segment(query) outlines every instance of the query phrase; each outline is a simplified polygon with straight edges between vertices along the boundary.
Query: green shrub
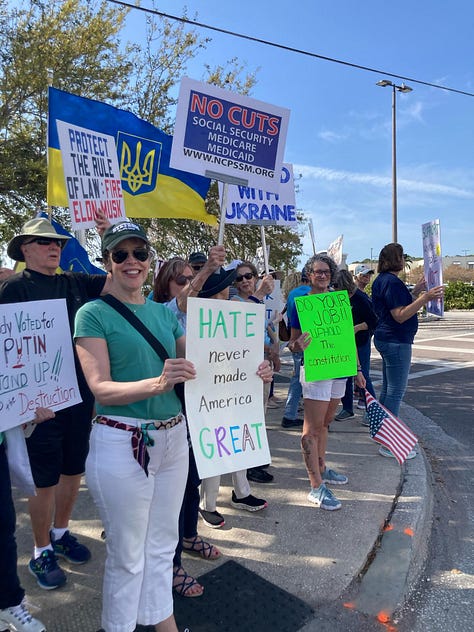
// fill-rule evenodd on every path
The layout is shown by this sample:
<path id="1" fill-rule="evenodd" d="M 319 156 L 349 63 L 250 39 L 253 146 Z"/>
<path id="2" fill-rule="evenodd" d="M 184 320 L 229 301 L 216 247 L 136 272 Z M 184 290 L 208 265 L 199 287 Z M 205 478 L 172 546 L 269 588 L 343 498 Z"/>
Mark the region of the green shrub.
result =
<path id="1" fill-rule="evenodd" d="M 449 282 L 445 288 L 444 301 L 445 310 L 448 311 L 451 309 L 474 309 L 474 286 L 461 281 L 456 281 L 452 282 Z"/>

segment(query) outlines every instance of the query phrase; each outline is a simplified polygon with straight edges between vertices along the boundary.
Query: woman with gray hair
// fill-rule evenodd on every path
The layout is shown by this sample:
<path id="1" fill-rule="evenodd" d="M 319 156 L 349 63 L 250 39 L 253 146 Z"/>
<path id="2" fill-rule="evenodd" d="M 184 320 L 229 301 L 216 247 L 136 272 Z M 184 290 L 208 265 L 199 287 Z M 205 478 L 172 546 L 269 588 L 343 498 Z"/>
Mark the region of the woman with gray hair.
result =
<path id="1" fill-rule="evenodd" d="M 305 378 L 304 363 L 301 369 L 301 380 L 304 402 L 304 420 L 301 441 L 303 455 L 311 487 L 308 500 L 323 509 L 333 511 L 341 508 L 341 503 L 325 484 L 342 485 L 348 482 L 347 476 L 326 467 L 326 453 L 329 423 L 333 420 L 336 409 L 345 390 L 346 377 L 323 380 L 308 382 Z M 305 269 L 311 288 L 308 294 L 320 294 L 329 292 L 331 283 L 334 282 L 337 271 L 337 267 L 333 259 L 326 255 L 316 254 L 308 260 Z M 288 347 L 293 352 L 306 350 L 311 341 L 310 334 L 301 330 L 298 314 L 295 310 L 291 320 L 291 335 Z M 365 388 L 365 380 L 359 369 L 355 380 L 359 387 Z"/>

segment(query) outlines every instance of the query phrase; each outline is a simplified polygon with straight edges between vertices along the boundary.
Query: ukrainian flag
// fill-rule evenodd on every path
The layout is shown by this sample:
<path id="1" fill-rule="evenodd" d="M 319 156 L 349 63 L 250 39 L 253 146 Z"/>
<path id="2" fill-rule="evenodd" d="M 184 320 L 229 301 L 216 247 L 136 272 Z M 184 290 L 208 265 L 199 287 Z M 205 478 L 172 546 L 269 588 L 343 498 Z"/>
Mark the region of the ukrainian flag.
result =
<path id="1" fill-rule="evenodd" d="M 47 201 L 49 205 L 67 207 L 68 200 L 56 122 L 58 120 L 112 136 L 115 140 L 121 176 L 126 215 L 133 218 L 154 217 L 190 219 L 216 225 L 216 218 L 206 212 L 204 201 L 211 181 L 201 176 L 170 168 L 169 163 L 173 137 L 131 113 L 101 102 L 81 97 L 50 87 L 49 92 Z"/>

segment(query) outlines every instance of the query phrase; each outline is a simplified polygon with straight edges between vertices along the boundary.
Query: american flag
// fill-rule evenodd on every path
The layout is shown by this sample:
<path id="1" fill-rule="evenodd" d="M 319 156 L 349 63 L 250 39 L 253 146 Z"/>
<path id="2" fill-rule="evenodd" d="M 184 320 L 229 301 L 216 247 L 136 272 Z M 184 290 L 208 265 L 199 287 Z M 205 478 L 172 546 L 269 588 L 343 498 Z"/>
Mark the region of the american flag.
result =
<path id="1" fill-rule="evenodd" d="M 404 461 L 417 442 L 417 438 L 405 424 L 381 404 L 367 391 L 365 391 L 366 402 L 367 406 L 367 415 L 370 425 L 370 436 L 377 442 L 389 449 L 401 465 Z"/>

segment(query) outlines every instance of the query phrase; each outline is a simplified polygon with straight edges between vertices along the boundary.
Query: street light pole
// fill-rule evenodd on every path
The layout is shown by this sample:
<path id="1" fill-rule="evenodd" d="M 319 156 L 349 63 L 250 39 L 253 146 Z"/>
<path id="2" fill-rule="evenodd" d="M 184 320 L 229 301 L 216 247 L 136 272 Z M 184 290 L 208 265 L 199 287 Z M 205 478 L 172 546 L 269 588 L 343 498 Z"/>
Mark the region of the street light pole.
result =
<path id="1" fill-rule="evenodd" d="M 392 86 L 392 242 L 396 243 L 398 240 L 398 232 L 397 219 L 398 215 L 397 206 L 397 165 L 396 142 L 396 92 L 408 93 L 412 91 L 411 87 L 407 86 L 403 83 L 399 86 L 388 80 L 380 80 L 375 84 L 382 87 Z"/>

